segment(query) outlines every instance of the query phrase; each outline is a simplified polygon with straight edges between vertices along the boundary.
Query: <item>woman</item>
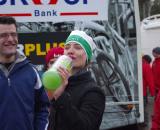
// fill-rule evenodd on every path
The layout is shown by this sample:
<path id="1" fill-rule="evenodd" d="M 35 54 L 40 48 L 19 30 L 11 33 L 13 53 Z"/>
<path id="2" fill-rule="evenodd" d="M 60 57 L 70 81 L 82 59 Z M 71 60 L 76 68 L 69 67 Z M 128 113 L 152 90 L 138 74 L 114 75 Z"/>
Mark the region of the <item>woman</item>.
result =
<path id="1" fill-rule="evenodd" d="M 102 120 L 102 116 L 104 111 L 105 105 L 105 97 L 103 93 L 100 88 L 98 88 L 89 71 L 87 71 L 87 67 L 90 63 L 95 45 L 91 37 L 86 34 L 85 32 L 76 30 L 71 32 L 71 33 L 67 39 L 64 48 L 64 54 L 67 55 L 72 58 L 73 62 L 72 70 L 71 74 L 64 69 L 63 68 L 59 68 L 58 70 L 63 80 L 63 84 L 53 93 L 53 98 L 51 102 L 52 106 L 51 105 L 51 110 L 49 128 L 51 130 L 98 130 Z"/>

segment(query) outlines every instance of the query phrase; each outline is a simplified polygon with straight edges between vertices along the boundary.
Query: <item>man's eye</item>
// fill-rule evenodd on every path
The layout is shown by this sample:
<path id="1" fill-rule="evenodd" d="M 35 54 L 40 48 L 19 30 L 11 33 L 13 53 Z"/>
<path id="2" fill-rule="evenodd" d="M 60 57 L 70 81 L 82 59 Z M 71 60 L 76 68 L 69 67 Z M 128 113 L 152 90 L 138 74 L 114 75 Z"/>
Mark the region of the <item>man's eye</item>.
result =
<path id="1" fill-rule="evenodd" d="M 11 33 L 9 34 L 13 37 L 17 37 L 17 33 Z"/>
<path id="2" fill-rule="evenodd" d="M 0 36 L 1 38 L 8 37 L 8 34 L 6 33 L 1 33 Z"/>
<path id="3" fill-rule="evenodd" d="M 17 33 L 15 32 L 11 32 L 13 33 L 0 33 L 0 38 L 8 38 L 10 36 L 14 38 L 18 37 L 17 36 Z"/>

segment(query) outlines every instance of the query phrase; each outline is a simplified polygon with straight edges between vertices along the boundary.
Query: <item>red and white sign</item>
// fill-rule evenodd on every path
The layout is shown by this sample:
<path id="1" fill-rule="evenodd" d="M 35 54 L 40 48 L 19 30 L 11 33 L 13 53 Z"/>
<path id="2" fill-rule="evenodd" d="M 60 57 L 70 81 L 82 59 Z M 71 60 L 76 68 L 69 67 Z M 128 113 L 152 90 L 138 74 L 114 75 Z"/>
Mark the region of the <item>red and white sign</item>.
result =
<path id="1" fill-rule="evenodd" d="M 107 4 L 106 0 L 0 0 L 0 16 L 5 15 L 13 16 L 14 17 L 20 22 L 35 22 L 40 21 L 38 22 L 51 21 L 63 21 L 82 20 L 106 20 L 107 18 Z"/>

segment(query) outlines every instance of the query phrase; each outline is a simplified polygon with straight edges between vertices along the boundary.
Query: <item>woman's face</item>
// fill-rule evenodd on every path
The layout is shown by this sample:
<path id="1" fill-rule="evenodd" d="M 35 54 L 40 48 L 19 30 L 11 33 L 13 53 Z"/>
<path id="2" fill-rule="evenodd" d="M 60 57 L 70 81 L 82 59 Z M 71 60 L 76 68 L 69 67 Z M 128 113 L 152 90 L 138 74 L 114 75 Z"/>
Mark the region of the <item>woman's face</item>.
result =
<path id="1" fill-rule="evenodd" d="M 78 44 L 74 42 L 71 43 L 64 46 L 64 54 L 67 55 L 72 58 L 73 62 L 73 69 L 79 69 L 77 70 L 84 68 L 85 64 L 86 66 L 86 61 L 87 59 L 86 54 L 83 48 Z"/>

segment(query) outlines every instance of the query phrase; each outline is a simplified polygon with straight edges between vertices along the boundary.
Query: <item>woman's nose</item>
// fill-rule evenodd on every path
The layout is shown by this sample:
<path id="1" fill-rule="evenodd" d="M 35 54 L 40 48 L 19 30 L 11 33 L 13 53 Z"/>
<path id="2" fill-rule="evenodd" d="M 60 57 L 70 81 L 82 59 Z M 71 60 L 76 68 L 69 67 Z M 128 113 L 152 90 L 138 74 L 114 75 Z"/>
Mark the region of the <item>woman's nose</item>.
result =
<path id="1" fill-rule="evenodd" d="M 67 54 L 73 54 L 74 53 L 74 49 L 75 48 L 71 47 L 67 50 Z"/>

